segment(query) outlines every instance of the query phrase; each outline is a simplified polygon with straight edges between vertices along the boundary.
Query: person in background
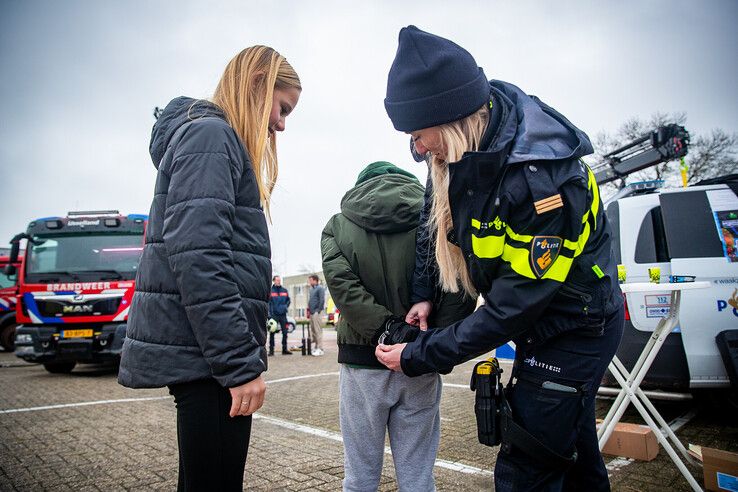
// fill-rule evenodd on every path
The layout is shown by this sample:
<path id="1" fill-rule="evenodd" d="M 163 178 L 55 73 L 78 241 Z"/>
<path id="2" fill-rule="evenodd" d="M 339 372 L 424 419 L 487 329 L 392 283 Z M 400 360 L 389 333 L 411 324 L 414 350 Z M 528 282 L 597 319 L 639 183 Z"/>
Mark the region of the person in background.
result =
<path id="1" fill-rule="evenodd" d="M 385 108 L 396 130 L 409 134 L 415 152 L 430 161 L 432 185 L 429 220 L 424 224 L 433 240 L 430 248 L 418 249 L 418 256 L 433 254 L 438 266 L 436 278 L 421 282 L 405 321 L 423 327 L 432 308 L 429 287 L 454 292 L 461 287 L 471 295 L 482 294 L 485 304 L 461 322 L 421 331 L 405 339 L 390 332 L 375 354 L 387 367 L 413 377 L 470 360 L 513 339 L 516 345 L 516 358 L 507 395 L 513 419 L 522 431 L 505 433 L 494 471 L 495 491 L 548 490 L 609 490 L 608 474 L 599 450 L 595 425 L 595 397 L 602 377 L 619 344 L 623 329 L 623 301 L 617 280 L 616 265 L 611 252 L 612 234 L 592 171 L 579 159 L 593 151 L 588 136 L 554 109 L 510 83 L 488 79 L 469 52 L 451 41 L 408 25 L 400 31 L 398 48 L 388 78 Z"/>
<path id="2" fill-rule="evenodd" d="M 347 192 L 341 201 L 341 212 L 330 219 L 323 231 L 321 242 L 324 274 L 333 299 L 342 314 L 337 325 L 340 376 L 339 417 L 344 443 L 345 491 L 376 491 L 379 485 L 384 454 L 385 435 L 388 431 L 400 491 L 434 491 L 433 469 L 440 437 L 440 420 L 439 405 L 442 386 L 439 374 L 431 373 L 415 378 L 387 370 L 375 357 L 374 352 L 379 337 L 388 325 L 402 325 L 402 319 L 410 306 L 410 288 L 415 260 L 416 237 L 423 200 L 423 188 L 413 175 L 387 162 L 373 162 L 359 174 L 355 187 Z M 455 322 L 471 313 L 475 305 L 474 299 L 464 295 L 443 293 L 434 304 L 431 321 L 441 326 Z"/>
<path id="3" fill-rule="evenodd" d="M 320 284 L 320 280 L 318 276 L 313 274 L 308 277 L 308 281 L 310 288 L 308 306 L 308 316 L 310 320 L 310 330 L 316 348 L 312 350 L 312 355 L 316 356 L 320 356 L 324 355 L 323 345 L 322 341 L 323 335 L 323 330 L 321 322 L 322 313 L 325 309 L 325 288 Z"/>
<path id="4" fill-rule="evenodd" d="M 153 126 L 150 150 L 157 176 L 142 255 L 137 273 L 118 378 L 120 384 L 133 388 L 168 387 L 176 405 L 179 458 L 178 491 L 242 491 L 253 413 L 263 405 L 266 386 L 262 374 L 267 368 L 265 345 L 269 278 L 271 274 L 270 245 L 266 217 L 277 174 L 276 133 L 285 130 L 285 121 L 297 104 L 301 93 L 300 80 L 291 65 L 275 49 L 257 45 L 240 51 L 227 65 L 211 101 L 179 97 L 170 102 Z"/>
<path id="5" fill-rule="evenodd" d="M 269 317 L 274 319 L 280 326 L 282 337 L 282 355 L 292 355 L 287 346 L 288 331 L 287 324 L 287 312 L 291 302 L 288 290 L 281 285 L 281 277 L 277 275 L 273 277 L 273 284 L 271 288 L 269 304 Z M 275 332 L 269 332 L 269 356 L 273 356 L 275 347 Z"/>

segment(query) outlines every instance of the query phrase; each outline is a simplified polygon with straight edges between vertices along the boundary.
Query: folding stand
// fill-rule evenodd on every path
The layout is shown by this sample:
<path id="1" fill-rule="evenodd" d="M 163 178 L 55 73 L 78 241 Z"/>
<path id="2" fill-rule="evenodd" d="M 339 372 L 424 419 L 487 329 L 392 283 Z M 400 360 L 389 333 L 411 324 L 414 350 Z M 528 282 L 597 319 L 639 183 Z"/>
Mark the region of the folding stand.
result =
<path id="1" fill-rule="evenodd" d="M 624 284 L 620 286 L 623 293 L 648 292 L 670 292 L 670 307 L 669 314 L 661 319 L 630 373 L 616 356 L 608 367 L 622 389 L 618 395 L 598 431 L 599 446 L 601 450 L 609 439 L 616 425 L 631 402 L 652 430 L 660 443 L 692 488 L 697 491 L 702 490 L 667 439 L 671 439 L 684 458 L 692 464 L 698 464 L 689 455 L 686 449 L 641 389 L 640 385 L 647 373 L 667 337 L 678 323 L 681 294 L 682 290 L 706 288 L 710 286 L 710 282 L 699 282 L 669 283 L 662 284 L 650 283 L 638 283 Z M 663 436 L 662 429 L 668 436 Z"/>

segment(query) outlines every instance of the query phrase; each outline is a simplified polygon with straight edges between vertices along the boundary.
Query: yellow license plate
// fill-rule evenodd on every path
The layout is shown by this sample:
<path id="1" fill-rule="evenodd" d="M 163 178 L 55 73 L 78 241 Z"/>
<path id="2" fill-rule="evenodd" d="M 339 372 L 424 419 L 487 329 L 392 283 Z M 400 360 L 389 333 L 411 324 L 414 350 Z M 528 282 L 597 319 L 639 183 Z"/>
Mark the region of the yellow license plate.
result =
<path id="1" fill-rule="evenodd" d="M 93 329 L 80 329 L 76 330 L 62 330 L 62 338 L 88 338 L 93 336 Z"/>

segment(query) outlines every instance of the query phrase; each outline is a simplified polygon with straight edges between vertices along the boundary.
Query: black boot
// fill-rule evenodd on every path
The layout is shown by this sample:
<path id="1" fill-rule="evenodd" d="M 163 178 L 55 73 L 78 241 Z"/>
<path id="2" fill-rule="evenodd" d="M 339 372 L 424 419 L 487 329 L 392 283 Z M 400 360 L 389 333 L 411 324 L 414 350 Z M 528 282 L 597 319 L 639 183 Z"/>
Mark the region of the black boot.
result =
<path id="1" fill-rule="evenodd" d="M 282 355 L 293 355 L 291 354 L 293 353 L 288 350 L 283 350 L 282 353 Z"/>

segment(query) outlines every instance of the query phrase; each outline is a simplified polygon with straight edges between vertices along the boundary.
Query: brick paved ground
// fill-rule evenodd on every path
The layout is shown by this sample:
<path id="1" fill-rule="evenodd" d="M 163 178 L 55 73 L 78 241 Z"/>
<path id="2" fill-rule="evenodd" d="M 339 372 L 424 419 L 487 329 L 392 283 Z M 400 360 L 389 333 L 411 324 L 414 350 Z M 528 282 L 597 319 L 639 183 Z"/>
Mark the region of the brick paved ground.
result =
<path id="1" fill-rule="evenodd" d="M 177 456 L 174 405 L 166 390 L 130 390 L 117 385 L 114 370 L 82 365 L 70 375 L 50 375 L 41 366 L 25 364 L 11 354 L 0 353 L 0 411 L 93 401 L 150 398 L 144 401 L 118 402 L 0 414 L 0 490 L 173 490 L 176 486 Z M 342 448 L 339 438 L 337 376 L 335 333 L 327 330 L 325 357 L 277 356 L 270 359 L 267 400 L 254 423 L 244 488 L 248 490 L 340 490 L 342 475 Z M 472 405 L 474 396 L 466 387 L 473 364 L 465 364 L 444 378 L 444 393 L 441 405 L 442 435 L 438 459 L 445 461 L 435 471 L 438 490 L 491 490 L 495 451 L 477 443 Z M 611 472 L 614 490 L 689 490 L 663 451 L 656 460 L 649 463 L 633 462 Z M 725 449 L 738 450 L 738 426 L 735 421 L 702 408 L 695 419 L 678 433 L 682 440 Z M 397 490 L 390 457 L 386 457 L 380 490 Z M 659 404 L 667 420 L 679 416 L 697 404 Z M 467 474 L 449 468 L 460 464 L 472 467 Z M 609 401 L 599 401 L 598 416 L 605 414 Z M 324 374 L 306 379 L 280 381 L 287 377 Z M 629 410 L 625 420 L 638 421 L 637 416 Z M 605 462 L 623 464 L 609 456 Z"/>

